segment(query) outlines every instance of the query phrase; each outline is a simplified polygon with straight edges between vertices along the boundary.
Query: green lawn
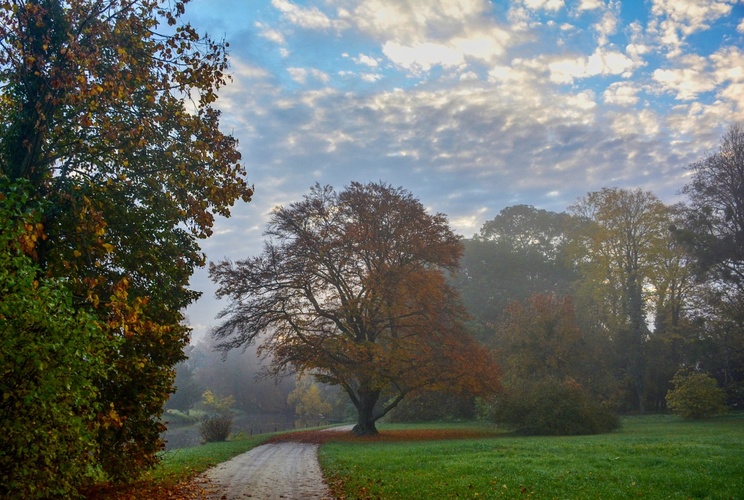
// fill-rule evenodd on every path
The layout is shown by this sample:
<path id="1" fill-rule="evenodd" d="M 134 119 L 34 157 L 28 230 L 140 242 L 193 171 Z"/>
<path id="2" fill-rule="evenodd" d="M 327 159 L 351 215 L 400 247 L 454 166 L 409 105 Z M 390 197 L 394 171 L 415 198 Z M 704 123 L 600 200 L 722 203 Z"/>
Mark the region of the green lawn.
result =
<path id="1" fill-rule="evenodd" d="M 507 435 L 465 440 L 364 443 L 330 442 L 321 447 L 320 457 L 324 473 L 336 484 L 341 485 L 348 498 L 394 498 L 411 499 L 434 498 L 577 498 L 598 499 L 657 498 L 744 498 L 744 415 L 737 414 L 705 421 L 692 422 L 669 416 L 632 417 L 623 420 L 623 429 L 606 435 L 573 437 L 518 437 Z"/>

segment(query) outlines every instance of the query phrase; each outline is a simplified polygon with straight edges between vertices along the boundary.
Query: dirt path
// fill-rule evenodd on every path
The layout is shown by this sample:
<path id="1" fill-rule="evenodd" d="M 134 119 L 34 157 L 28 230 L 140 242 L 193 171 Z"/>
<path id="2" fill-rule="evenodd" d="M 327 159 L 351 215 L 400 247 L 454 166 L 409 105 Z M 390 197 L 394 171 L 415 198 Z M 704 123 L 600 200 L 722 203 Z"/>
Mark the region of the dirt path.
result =
<path id="1" fill-rule="evenodd" d="M 333 499 L 324 480 L 317 458 L 318 444 L 294 442 L 283 442 L 262 445 L 217 466 L 206 472 L 202 477 L 208 485 L 206 489 L 209 499 L 221 499 L 230 500 L 250 498 L 263 500 L 274 499 L 296 500 L 315 499 Z M 346 426 L 330 429 L 340 431 L 347 431 L 351 428 Z"/>

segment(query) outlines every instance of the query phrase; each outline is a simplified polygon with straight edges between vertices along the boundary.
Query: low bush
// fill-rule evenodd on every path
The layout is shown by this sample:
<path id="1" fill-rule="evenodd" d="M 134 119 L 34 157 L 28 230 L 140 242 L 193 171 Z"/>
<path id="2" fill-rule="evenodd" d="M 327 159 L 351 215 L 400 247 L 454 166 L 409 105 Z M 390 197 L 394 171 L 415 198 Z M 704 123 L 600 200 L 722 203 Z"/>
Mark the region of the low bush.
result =
<path id="1" fill-rule="evenodd" d="M 231 432 L 233 423 L 233 418 L 231 414 L 220 414 L 222 415 L 209 416 L 203 417 L 199 425 L 199 432 L 203 442 L 208 443 L 226 441 Z"/>
<path id="2" fill-rule="evenodd" d="M 696 419 L 707 418 L 726 412 L 728 409 L 725 403 L 727 394 L 718 386 L 717 380 L 704 373 L 690 372 L 678 372 L 671 381 L 675 387 L 668 392 L 666 397 L 667 403 L 672 412 L 686 418 Z"/>
<path id="3" fill-rule="evenodd" d="M 560 381 L 550 379 L 546 380 L 524 382 L 509 388 L 490 404 L 490 418 L 496 422 L 513 428 L 518 433 L 528 435 L 578 435 L 597 434 L 609 432 L 620 427 L 620 420 L 615 414 L 597 402 L 592 400 L 589 395 L 580 385 L 573 381 Z"/>

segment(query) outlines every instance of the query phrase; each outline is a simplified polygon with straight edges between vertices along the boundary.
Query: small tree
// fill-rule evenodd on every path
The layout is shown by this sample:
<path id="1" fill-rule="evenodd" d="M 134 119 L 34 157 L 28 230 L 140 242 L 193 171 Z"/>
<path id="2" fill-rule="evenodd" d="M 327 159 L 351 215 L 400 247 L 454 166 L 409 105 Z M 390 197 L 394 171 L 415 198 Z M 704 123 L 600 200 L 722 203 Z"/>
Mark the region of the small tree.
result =
<path id="1" fill-rule="evenodd" d="M 312 422 L 320 420 L 323 415 L 328 415 L 332 409 L 332 405 L 323 399 L 319 387 L 308 378 L 304 378 L 299 380 L 296 387 L 288 396 L 287 401 L 290 406 L 294 406 L 296 416 L 300 425 L 305 426 Z"/>
<path id="2" fill-rule="evenodd" d="M 708 418 L 727 411 L 728 409 L 725 403 L 726 394 L 718 385 L 717 380 L 705 373 L 679 371 L 671 381 L 675 387 L 667 393 L 666 400 L 671 411 L 685 418 L 697 419 Z"/>
<path id="3" fill-rule="evenodd" d="M 202 396 L 202 405 L 208 413 L 202 419 L 199 426 L 199 432 L 204 442 L 219 442 L 226 441 L 232 429 L 233 421 L 232 408 L 235 402 L 233 395 L 223 396 L 216 395 L 207 389 Z"/>

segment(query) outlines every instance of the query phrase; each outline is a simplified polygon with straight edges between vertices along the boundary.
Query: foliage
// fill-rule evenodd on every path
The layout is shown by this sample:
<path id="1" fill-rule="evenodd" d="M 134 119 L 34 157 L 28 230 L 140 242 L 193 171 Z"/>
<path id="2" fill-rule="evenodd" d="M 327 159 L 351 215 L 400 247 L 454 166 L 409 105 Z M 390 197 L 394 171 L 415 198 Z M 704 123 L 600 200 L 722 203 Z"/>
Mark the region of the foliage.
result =
<path id="1" fill-rule="evenodd" d="M 567 293 L 576 277 L 575 272 L 566 256 L 567 231 L 579 222 L 567 214 L 550 212 L 523 205 L 504 208 L 495 218 L 486 222 L 474 239 L 464 241 L 464 252 L 459 272 L 453 281 L 475 319 L 484 322 L 498 321 L 509 302 L 523 300 L 537 293 L 554 293 L 560 295 Z"/>
<path id="2" fill-rule="evenodd" d="M 358 411 L 358 422 L 354 432 L 361 434 L 376 433 L 375 423 L 411 392 L 448 386 L 481 393 L 495 386 L 495 373 L 487 352 L 476 344 L 464 327 L 465 312 L 456 294 L 445 282 L 444 271 L 456 269 L 462 246 L 442 214 L 430 215 L 409 192 L 382 184 L 353 184 L 339 194 L 330 187 L 315 186 L 303 201 L 274 210 L 266 233 L 272 238 L 260 256 L 235 263 L 210 264 L 210 276 L 219 286 L 217 296 L 230 298 L 230 305 L 219 315 L 226 319 L 214 332 L 224 350 L 251 344 L 259 334 L 267 333 L 260 348 L 272 358 L 275 374 L 287 369 L 314 373 L 319 381 L 343 387 Z"/>
<path id="3" fill-rule="evenodd" d="M 504 393 L 493 400 L 490 417 L 493 421 L 513 427 L 517 433 L 529 435 L 578 435 L 607 433 L 620 427 L 620 421 L 613 413 L 592 399 L 586 391 L 573 380 L 560 381 L 553 379 L 544 379 L 536 381 L 527 381 L 511 385 Z"/>
<path id="4" fill-rule="evenodd" d="M 232 429 L 233 421 L 233 416 L 231 410 L 235 402 L 233 395 L 222 396 L 214 394 L 211 390 L 207 390 L 203 393 L 201 404 L 203 408 L 207 411 L 207 415 L 202 418 L 199 424 L 199 432 L 204 442 L 218 442 L 227 440 Z"/>
<path id="5" fill-rule="evenodd" d="M 696 419 L 707 418 L 726 412 L 728 408 L 725 403 L 726 394 L 718 385 L 717 380 L 704 373 L 679 371 L 672 380 L 673 388 L 667 394 L 666 399 L 672 412 L 686 418 Z"/>
<path id="6" fill-rule="evenodd" d="M 40 274 L 62 281 L 71 291 L 74 311 L 94 310 L 99 326 L 107 332 L 107 371 L 95 381 L 101 414 L 95 432 L 98 442 L 96 462 L 112 480 L 130 480 L 155 463 L 162 444 L 159 416 L 173 384 L 173 366 L 183 358 L 182 349 L 189 337 L 181 311 L 199 296 L 187 286 L 194 267 L 205 264 L 197 240 L 210 235 L 215 213 L 229 217 L 230 207 L 237 199 L 249 200 L 253 190 L 246 184 L 235 138 L 219 132 L 219 112 L 213 107 L 217 91 L 226 81 L 226 45 L 201 35 L 180 21 L 185 2 L 160 0 L 2 0 L 0 8 L 0 174 L 14 182 L 25 178 L 31 185 L 30 207 L 37 200 L 47 200 L 38 215 L 44 231 L 34 248 Z"/>
<path id="7" fill-rule="evenodd" d="M 116 425 L 117 417 L 113 409 L 100 407 L 95 381 L 105 373 L 106 350 L 112 346 L 90 312 L 73 306 L 73 296 L 67 282 L 41 275 L 32 258 L 39 238 L 43 237 L 43 226 L 39 220 L 40 209 L 28 211 L 28 184 L 0 179 L 0 296 L 0 394 L 0 496 L 4 498 L 44 498 L 73 496 L 86 479 L 96 447 L 95 433 L 99 425 Z M 99 420 L 99 414 L 108 414 L 103 424 Z"/>
<path id="8" fill-rule="evenodd" d="M 199 401 L 204 389 L 197 381 L 194 375 L 194 371 L 189 360 L 185 360 L 178 363 L 175 367 L 176 372 L 174 384 L 174 392 L 170 396 L 165 406 L 166 409 L 177 409 L 188 410 Z"/>
<path id="9" fill-rule="evenodd" d="M 332 410 L 332 405 L 324 400 L 318 385 L 312 382 L 308 377 L 299 380 L 294 390 L 288 394 L 287 403 L 295 408 L 295 414 L 299 421 L 302 427 L 312 422 L 317 422 L 328 416 Z"/>
<path id="10" fill-rule="evenodd" d="M 590 225 L 572 234 L 572 253 L 582 275 L 577 292 L 577 301 L 582 309 L 597 316 L 597 326 L 612 342 L 616 348 L 615 365 L 618 379 L 627 380 L 635 396 L 637 409 L 643 412 L 645 403 L 647 362 L 645 345 L 650 333 L 647 322 L 648 304 L 656 302 L 651 294 L 666 294 L 668 290 L 655 288 L 665 283 L 662 279 L 651 280 L 652 275 L 657 277 L 661 258 L 670 249 L 672 216 L 671 210 L 652 193 L 638 189 L 634 190 L 604 188 L 599 191 L 589 193 L 570 208 L 575 217 L 584 218 Z"/>
<path id="11" fill-rule="evenodd" d="M 573 303 L 570 297 L 559 297 L 548 294 L 537 294 L 522 302 L 511 302 L 505 310 L 502 320 L 497 324 L 492 345 L 496 349 L 498 358 L 507 378 L 517 380 L 572 377 L 577 378 L 584 374 L 585 367 L 594 356 L 591 344 L 587 342 L 586 336 L 578 324 Z"/>
<path id="12" fill-rule="evenodd" d="M 704 302 L 697 308 L 706 338 L 716 349 L 705 364 L 705 369 L 711 372 L 731 395 L 732 403 L 744 405 L 744 398 L 740 393 L 737 398 L 735 388 L 744 383 L 744 128 L 740 125 L 732 125 L 721 140 L 719 149 L 690 166 L 691 180 L 682 191 L 690 198 L 685 220 L 676 226 L 675 234 L 680 242 L 688 248 L 693 256 L 698 279 L 705 285 Z"/>

